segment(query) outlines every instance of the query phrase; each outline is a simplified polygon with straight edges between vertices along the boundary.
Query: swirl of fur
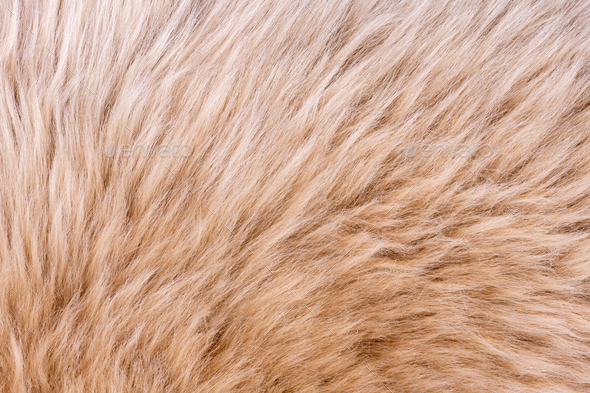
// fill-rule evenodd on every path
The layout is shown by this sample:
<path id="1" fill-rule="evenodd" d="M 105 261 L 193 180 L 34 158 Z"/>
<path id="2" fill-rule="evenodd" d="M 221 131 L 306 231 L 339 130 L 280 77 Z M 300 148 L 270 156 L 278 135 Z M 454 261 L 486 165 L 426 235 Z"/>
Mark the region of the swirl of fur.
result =
<path id="1" fill-rule="evenodd" d="M 0 14 L 0 391 L 13 393 L 60 392 L 370 392 L 413 393 L 438 392 L 590 392 L 590 86 L 590 2 L 546 0 L 441 1 L 151 0 L 4 0 Z"/>

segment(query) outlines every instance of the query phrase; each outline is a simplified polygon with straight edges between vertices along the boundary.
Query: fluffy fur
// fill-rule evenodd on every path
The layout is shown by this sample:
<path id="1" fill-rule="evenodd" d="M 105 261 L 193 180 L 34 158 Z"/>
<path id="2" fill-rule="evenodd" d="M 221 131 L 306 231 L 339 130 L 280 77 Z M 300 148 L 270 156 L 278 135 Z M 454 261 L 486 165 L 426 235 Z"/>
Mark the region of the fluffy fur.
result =
<path id="1" fill-rule="evenodd" d="M 0 14 L 0 384 L 1 392 L 488 392 L 590 392 L 590 143 L 588 136 L 590 93 L 590 5 L 584 1 L 265 1 L 4 0 Z"/>

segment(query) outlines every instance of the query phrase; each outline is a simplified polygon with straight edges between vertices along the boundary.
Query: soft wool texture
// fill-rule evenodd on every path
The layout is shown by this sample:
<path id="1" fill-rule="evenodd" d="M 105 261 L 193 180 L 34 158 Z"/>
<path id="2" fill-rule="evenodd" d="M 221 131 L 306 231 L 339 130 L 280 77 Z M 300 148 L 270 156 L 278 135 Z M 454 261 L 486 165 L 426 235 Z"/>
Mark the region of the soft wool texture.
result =
<path id="1" fill-rule="evenodd" d="M 176 1 L 70 0 L 3 0 L 0 18 L 0 392 L 402 392 L 590 392 L 590 69 L 590 4 L 585 1 L 350 1 L 182 0 Z"/>

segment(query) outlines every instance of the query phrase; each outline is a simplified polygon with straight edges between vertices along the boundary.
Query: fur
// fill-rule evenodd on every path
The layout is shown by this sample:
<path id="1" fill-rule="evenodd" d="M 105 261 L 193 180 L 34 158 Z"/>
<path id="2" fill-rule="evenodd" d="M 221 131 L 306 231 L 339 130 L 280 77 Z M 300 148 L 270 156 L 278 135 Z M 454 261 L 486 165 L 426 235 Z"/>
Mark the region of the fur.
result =
<path id="1" fill-rule="evenodd" d="M 534 0 L 452 1 L 243 1 L 3 0 L 0 19 L 0 392 L 402 392 L 590 392 L 590 153 L 590 5 L 587 1 Z"/>

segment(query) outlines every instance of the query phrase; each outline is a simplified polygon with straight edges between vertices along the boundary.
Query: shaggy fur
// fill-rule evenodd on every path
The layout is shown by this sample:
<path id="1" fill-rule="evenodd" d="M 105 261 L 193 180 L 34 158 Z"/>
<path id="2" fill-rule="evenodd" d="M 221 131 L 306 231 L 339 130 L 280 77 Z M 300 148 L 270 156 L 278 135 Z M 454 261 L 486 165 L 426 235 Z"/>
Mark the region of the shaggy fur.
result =
<path id="1" fill-rule="evenodd" d="M 243 1 L 3 0 L 0 12 L 0 388 L 1 392 L 418 392 L 590 392 L 590 138 L 590 5 L 585 1 L 287 1 Z"/>

